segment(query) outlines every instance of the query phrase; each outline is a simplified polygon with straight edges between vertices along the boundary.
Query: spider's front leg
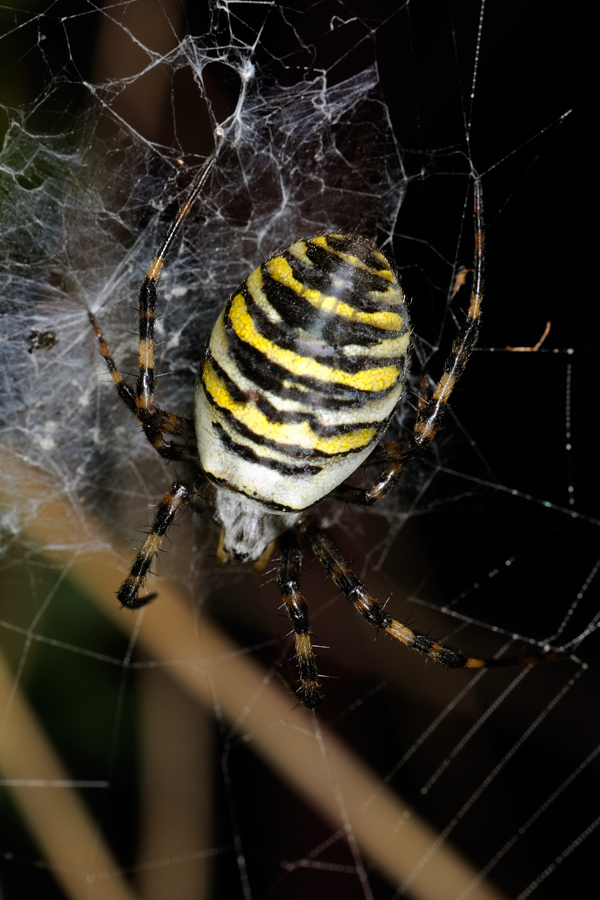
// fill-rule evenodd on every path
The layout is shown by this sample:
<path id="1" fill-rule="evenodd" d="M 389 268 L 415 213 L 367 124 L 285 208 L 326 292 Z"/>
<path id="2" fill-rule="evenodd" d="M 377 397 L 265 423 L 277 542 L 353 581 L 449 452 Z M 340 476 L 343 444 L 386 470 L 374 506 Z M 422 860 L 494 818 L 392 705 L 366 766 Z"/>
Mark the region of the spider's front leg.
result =
<path id="1" fill-rule="evenodd" d="M 175 516 L 182 505 L 195 502 L 198 497 L 198 490 L 194 486 L 175 482 L 158 505 L 151 529 L 137 555 L 129 575 L 122 584 L 117 595 L 122 605 L 130 609 L 138 609 L 145 605 L 157 596 L 155 592 L 143 597 L 139 597 L 139 592 L 143 585 L 149 569 Z"/>
<path id="2" fill-rule="evenodd" d="M 295 646 L 301 686 L 297 693 L 306 708 L 312 709 L 320 705 L 322 700 L 315 658 L 312 646 L 308 616 L 308 607 L 300 589 L 300 577 L 302 562 L 302 553 L 294 531 L 287 531 L 278 540 L 280 551 L 277 574 L 277 585 L 286 605 L 288 615 L 293 624 L 295 636 Z"/>
<path id="3" fill-rule="evenodd" d="M 388 615 L 380 604 L 369 594 L 361 580 L 357 577 L 336 546 L 315 523 L 311 522 L 304 529 L 304 535 L 316 556 L 340 591 L 370 625 L 386 632 L 410 648 L 424 654 L 436 662 L 450 668 L 479 668 L 486 663 L 482 660 L 472 660 L 452 648 L 447 647 L 418 632 L 413 631 Z"/>
<path id="4" fill-rule="evenodd" d="M 356 575 L 335 545 L 313 521 L 304 526 L 303 535 L 308 541 L 316 556 L 340 591 L 368 623 L 378 629 L 383 630 L 409 648 L 418 652 L 447 668 L 464 669 L 495 668 L 513 666 L 522 666 L 541 661 L 552 661 L 565 658 L 565 654 L 550 649 L 538 654 L 524 654 L 499 659 L 468 657 L 462 653 L 404 625 L 387 614 L 382 606 L 370 595 L 362 582 Z"/>

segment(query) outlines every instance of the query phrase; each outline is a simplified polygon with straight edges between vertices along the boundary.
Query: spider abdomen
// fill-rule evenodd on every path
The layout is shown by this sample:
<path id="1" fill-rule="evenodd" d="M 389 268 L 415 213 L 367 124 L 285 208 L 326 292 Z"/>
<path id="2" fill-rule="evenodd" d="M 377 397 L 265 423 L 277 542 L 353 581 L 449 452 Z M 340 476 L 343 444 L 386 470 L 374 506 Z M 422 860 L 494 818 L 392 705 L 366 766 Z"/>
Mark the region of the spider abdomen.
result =
<path id="1" fill-rule="evenodd" d="M 359 235 L 322 235 L 295 243 L 262 263 L 235 292 L 214 326 L 198 375 L 195 402 L 195 418 L 200 460 L 205 473 L 214 483 L 274 512 L 297 512 L 319 501 L 361 465 L 376 445 L 399 399 L 405 378 L 409 340 L 408 318 L 402 290 L 388 261 L 372 242 Z"/>

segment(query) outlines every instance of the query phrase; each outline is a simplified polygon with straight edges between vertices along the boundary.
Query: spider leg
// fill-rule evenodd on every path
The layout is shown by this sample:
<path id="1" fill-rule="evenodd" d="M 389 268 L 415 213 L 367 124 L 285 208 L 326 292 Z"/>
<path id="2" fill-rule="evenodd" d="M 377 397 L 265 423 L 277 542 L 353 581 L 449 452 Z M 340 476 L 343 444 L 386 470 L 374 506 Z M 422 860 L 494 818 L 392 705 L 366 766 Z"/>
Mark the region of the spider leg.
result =
<path id="1" fill-rule="evenodd" d="M 102 332 L 93 314 L 88 312 L 89 318 L 98 341 L 101 354 L 105 361 L 109 372 L 121 399 L 135 415 L 136 410 L 135 397 L 134 393 L 130 386 L 126 383 L 115 363 Z"/>
<path id="2" fill-rule="evenodd" d="M 550 661 L 565 658 L 566 654 L 551 650 L 537 654 L 517 655 L 500 659 L 467 657 L 464 654 L 402 624 L 388 615 L 383 608 L 369 593 L 333 543 L 315 523 L 311 522 L 303 528 L 303 534 L 320 562 L 341 592 L 369 624 L 386 632 L 409 648 L 423 654 L 431 660 L 448 668 L 463 669 L 495 668 L 529 664 L 543 660 Z"/>
<path id="3" fill-rule="evenodd" d="M 216 161 L 217 155 L 216 149 L 193 182 L 188 196 L 168 230 L 159 250 L 150 267 L 140 289 L 138 302 L 139 318 L 139 372 L 135 392 L 126 384 L 113 359 L 100 329 L 90 312 L 90 319 L 99 342 L 101 352 L 121 398 L 132 411 L 140 422 L 147 438 L 160 455 L 171 460 L 198 462 L 197 448 L 193 445 L 183 445 L 163 440 L 162 433 L 175 434 L 193 438 L 195 434 L 192 420 L 169 413 L 154 406 L 154 327 L 157 292 L 156 284 L 167 255 L 182 225 Z"/>
<path id="4" fill-rule="evenodd" d="M 311 640 L 307 604 L 300 590 L 300 577 L 302 561 L 302 552 L 294 532 L 288 531 L 279 538 L 280 556 L 278 561 L 277 578 L 277 585 L 285 603 L 288 615 L 293 625 L 295 636 L 295 646 L 298 663 L 299 678 L 301 685 L 297 692 L 304 705 L 310 709 L 320 706 L 322 698 L 318 680 L 318 674 Z"/>
<path id="5" fill-rule="evenodd" d="M 198 455 L 195 444 L 180 444 L 163 440 L 162 433 L 172 434 L 194 439 L 195 433 L 193 420 L 173 414 L 155 407 L 150 410 L 139 410 L 133 389 L 128 385 L 115 363 L 103 334 L 91 311 L 89 317 L 100 347 L 100 351 L 106 363 L 109 372 L 121 399 L 140 421 L 146 437 L 159 454 L 168 459 L 181 461 L 196 460 Z"/>
<path id="6" fill-rule="evenodd" d="M 158 428 L 145 422 L 141 422 L 145 434 L 148 440 L 157 452 L 163 457 L 169 460 L 182 461 L 192 461 L 198 464 L 198 451 L 195 443 L 182 444 L 165 441 L 161 432 L 166 431 L 164 427 Z M 184 432 L 177 430 L 168 433 L 181 434 Z M 165 416 L 172 416 L 176 419 L 179 419 L 173 414 L 165 413 Z M 157 412 L 161 413 L 164 411 L 160 410 Z"/>
<path id="7" fill-rule="evenodd" d="M 168 529 L 182 505 L 194 502 L 197 498 L 198 492 L 195 487 L 176 481 L 162 499 L 157 508 L 151 530 L 144 541 L 133 563 L 130 573 L 121 586 L 117 595 L 122 605 L 132 609 L 140 608 L 156 597 L 155 593 L 140 598 L 138 594 L 143 585 L 151 564 L 158 552 Z"/>
<path id="8" fill-rule="evenodd" d="M 420 404 L 412 435 L 388 443 L 376 450 L 377 458 L 390 463 L 375 483 L 368 489 L 342 484 L 332 492 L 335 498 L 346 502 L 370 506 L 382 499 L 391 489 L 408 461 L 418 453 L 425 451 L 431 443 L 437 432 L 447 404 L 458 379 L 463 372 L 478 335 L 483 294 L 484 243 L 483 201 L 481 182 L 477 178 L 474 183 L 474 228 L 475 232 L 474 273 L 469 307 L 466 318 L 455 339 L 444 367 L 443 373 L 428 401 Z"/>
<path id="9" fill-rule="evenodd" d="M 217 155 L 216 150 L 194 181 L 187 197 L 170 226 L 157 254 L 150 267 L 140 289 L 138 306 L 139 312 L 139 372 L 135 396 L 135 401 L 138 411 L 152 411 L 154 398 L 154 333 L 155 311 L 157 299 L 157 281 L 168 253 L 182 225 L 216 161 Z"/>

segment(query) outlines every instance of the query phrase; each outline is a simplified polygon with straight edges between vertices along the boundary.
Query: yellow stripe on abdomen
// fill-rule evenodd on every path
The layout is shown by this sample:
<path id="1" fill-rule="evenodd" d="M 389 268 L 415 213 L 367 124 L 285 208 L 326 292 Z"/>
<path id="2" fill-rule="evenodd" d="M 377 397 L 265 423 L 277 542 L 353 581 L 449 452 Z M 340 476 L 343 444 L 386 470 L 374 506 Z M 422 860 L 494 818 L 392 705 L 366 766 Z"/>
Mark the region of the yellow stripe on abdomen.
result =
<path id="1" fill-rule="evenodd" d="M 367 392 L 378 392 L 387 390 L 395 384 L 401 374 L 397 366 L 393 365 L 377 368 L 365 369 L 355 373 L 349 373 L 342 370 L 326 366 L 310 358 L 280 347 L 258 332 L 249 313 L 242 294 L 238 292 L 233 299 L 229 311 L 229 319 L 238 338 L 260 352 L 271 362 L 299 377 L 310 378 L 323 382 L 336 384 Z"/>
<path id="2" fill-rule="evenodd" d="M 327 437 L 315 433 L 307 421 L 299 423 L 281 423 L 273 422 L 253 403 L 236 401 L 231 396 L 224 383 L 218 376 L 210 362 L 205 361 L 202 373 L 202 380 L 206 394 L 216 406 L 232 415 L 238 423 L 250 431 L 257 437 L 280 445 L 297 447 L 304 450 L 331 455 L 346 454 L 366 447 L 376 434 L 376 429 L 371 427 L 360 427 L 355 430 Z"/>
<path id="3" fill-rule="evenodd" d="M 313 288 L 309 288 L 295 278 L 291 266 L 283 256 L 276 256 L 269 260 L 266 265 L 267 270 L 273 280 L 295 292 L 298 296 L 307 301 L 315 308 L 325 313 L 330 313 L 342 318 L 383 330 L 401 331 L 404 325 L 402 316 L 395 312 L 386 311 L 370 312 L 361 311 L 332 295 L 325 294 Z M 391 288 L 386 294 L 393 295 Z M 399 290 L 394 294 L 401 296 Z M 393 298 L 389 295 L 388 301 Z"/>

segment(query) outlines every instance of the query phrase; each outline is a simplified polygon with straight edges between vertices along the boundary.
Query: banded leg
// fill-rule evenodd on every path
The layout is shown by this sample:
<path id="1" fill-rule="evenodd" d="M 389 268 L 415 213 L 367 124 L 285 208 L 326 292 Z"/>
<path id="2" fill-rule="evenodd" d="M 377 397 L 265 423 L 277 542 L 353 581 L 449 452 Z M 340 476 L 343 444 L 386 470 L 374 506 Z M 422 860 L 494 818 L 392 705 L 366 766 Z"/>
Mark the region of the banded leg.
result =
<path id="1" fill-rule="evenodd" d="M 467 657 L 459 651 L 436 641 L 419 632 L 414 631 L 386 614 L 382 606 L 370 596 L 364 585 L 352 570 L 336 547 L 313 522 L 305 527 L 303 532 L 318 559 L 341 592 L 369 624 L 386 632 L 409 648 L 423 654 L 433 661 L 448 668 L 463 669 L 497 668 L 510 666 L 525 665 L 544 660 L 549 661 L 565 658 L 565 654 L 550 650 L 539 654 L 517 655 L 500 659 Z"/>
<path id="2" fill-rule="evenodd" d="M 149 417 L 149 421 L 141 420 L 143 430 L 148 440 L 157 452 L 166 459 L 187 462 L 192 461 L 199 466 L 198 452 L 195 440 L 189 441 L 196 438 L 193 420 L 153 407 Z M 164 440 L 163 433 L 172 434 L 189 438 L 187 443 L 168 442 Z"/>
<path id="3" fill-rule="evenodd" d="M 302 561 L 302 553 L 297 538 L 293 532 L 289 531 L 279 538 L 280 556 L 278 561 L 277 582 L 278 588 L 285 602 L 288 615 L 294 627 L 296 652 L 300 685 L 297 694 L 307 708 L 312 709 L 320 705 L 322 698 L 318 680 L 318 674 L 311 640 L 307 604 L 300 590 L 300 577 Z"/>
<path id="4" fill-rule="evenodd" d="M 141 598 L 138 595 L 153 561 L 159 550 L 168 529 L 181 506 L 194 501 L 197 497 L 197 490 L 192 486 L 176 482 L 171 487 L 158 505 L 153 522 L 152 527 L 135 559 L 129 575 L 120 587 L 117 596 L 122 605 L 130 609 L 137 609 L 146 605 L 158 595 L 153 593 Z"/>
<path id="5" fill-rule="evenodd" d="M 177 235 L 195 200 L 203 187 L 216 160 L 217 155 L 216 150 L 194 181 L 187 198 L 170 226 L 159 250 L 150 267 L 139 292 L 139 371 L 136 389 L 135 402 L 138 410 L 149 411 L 153 408 L 154 396 L 154 332 L 155 310 L 157 299 L 157 281 L 168 253 Z"/>
<path id="6" fill-rule="evenodd" d="M 197 449 L 194 443 L 181 444 L 165 441 L 161 434 L 165 433 L 177 435 L 194 440 L 195 432 L 193 420 L 170 413 L 155 407 L 149 410 L 138 410 L 135 393 L 126 382 L 114 361 L 102 332 L 93 314 L 89 313 L 90 320 L 99 344 L 101 354 L 105 361 L 109 372 L 121 399 L 139 420 L 147 438 L 160 455 L 170 460 L 189 461 L 197 461 Z"/>
<path id="7" fill-rule="evenodd" d="M 162 411 L 154 406 L 154 327 L 157 292 L 156 284 L 167 255 L 182 225 L 216 161 L 218 147 L 193 182 L 188 196 L 168 230 L 160 248 L 149 269 L 140 289 L 138 301 L 139 319 L 139 372 L 135 392 L 126 384 L 113 359 L 100 329 L 90 312 L 90 319 L 100 345 L 100 349 L 121 398 L 134 413 L 140 422 L 147 438 L 154 448 L 166 459 L 185 461 L 189 460 L 198 461 L 197 447 L 167 442 L 162 438 L 162 432 L 194 438 L 195 434 L 192 420 Z"/>
<path id="8" fill-rule="evenodd" d="M 115 363 L 102 332 L 93 314 L 89 311 L 88 315 L 98 342 L 101 354 L 106 364 L 111 377 L 121 399 L 135 415 L 136 409 L 135 398 L 134 393 L 130 386 L 126 383 Z"/>
<path id="9" fill-rule="evenodd" d="M 483 294 L 484 239 L 483 201 L 481 182 L 477 178 L 474 183 L 474 223 L 475 237 L 473 282 L 467 316 L 454 341 L 442 375 L 434 390 L 432 397 L 424 404 L 420 404 L 412 435 L 390 442 L 375 451 L 377 459 L 390 463 L 372 487 L 368 489 L 342 484 L 333 493 L 334 498 L 347 502 L 370 506 L 382 499 L 391 489 L 408 461 L 418 453 L 424 451 L 429 447 L 439 428 L 446 406 L 458 379 L 463 372 L 478 335 Z"/>

